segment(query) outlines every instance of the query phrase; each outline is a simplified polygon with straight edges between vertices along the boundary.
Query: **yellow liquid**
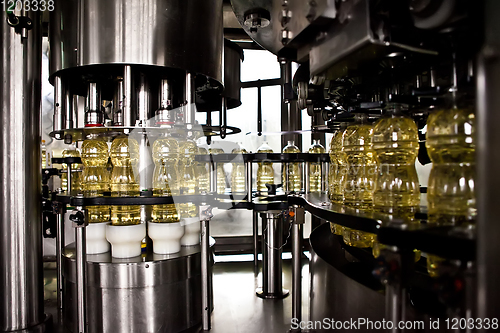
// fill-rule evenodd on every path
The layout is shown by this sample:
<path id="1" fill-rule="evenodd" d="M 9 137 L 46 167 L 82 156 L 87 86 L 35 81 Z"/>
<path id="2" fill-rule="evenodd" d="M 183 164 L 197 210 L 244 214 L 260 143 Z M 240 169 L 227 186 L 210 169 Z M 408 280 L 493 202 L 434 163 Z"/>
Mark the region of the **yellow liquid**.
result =
<path id="1" fill-rule="evenodd" d="M 217 163 L 217 193 L 219 194 L 223 194 L 225 193 L 226 185 L 226 181 L 224 167 L 224 163 Z M 223 154 L 224 153 L 223 149 L 217 148 L 209 148 L 209 153 L 213 155 L 219 154 Z"/>
<path id="2" fill-rule="evenodd" d="M 177 141 L 168 134 L 156 140 L 153 145 L 153 159 L 155 166 L 153 177 L 153 194 L 156 196 L 170 196 L 179 195 L 178 157 L 179 151 L 179 146 Z M 164 223 L 179 222 L 179 216 L 177 208 L 174 203 L 166 205 L 156 205 L 152 207 L 152 216 L 153 222 L 160 223 Z"/>
<path id="3" fill-rule="evenodd" d="M 198 193 L 198 186 L 195 172 L 196 171 L 194 159 L 197 149 L 195 142 L 191 140 L 184 140 L 179 142 L 179 161 L 180 175 L 182 175 L 180 183 L 180 195 L 192 195 Z M 198 213 L 196 205 L 192 203 L 183 203 L 178 205 L 181 218 L 197 217 Z"/>
<path id="4" fill-rule="evenodd" d="M 246 186 L 245 165 L 243 161 L 239 163 L 232 163 L 231 182 L 231 189 L 232 193 L 237 193 L 241 194 L 246 193 Z M 247 154 L 247 151 L 243 148 L 236 148 L 232 150 L 232 154 Z"/>
<path id="5" fill-rule="evenodd" d="M 410 118 L 397 115 L 394 115 L 382 118 L 374 125 L 373 140 L 373 147 L 377 164 L 377 172 L 373 197 L 373 204 L 375 210 L 390 214 L 394 214 L 404 218 L 412 219 L 414 211 L 418 208 L 420 201 L 420 191 L 418 178 L 415 166 L 415 160 L 417 156 L 419 147 L 418 140 L 418 129 L 414 121 Z"/>
<path id="6" fill-rule="evenodd" d="M 374 241 L 373 245 L 372 254 L 375 257 L 373 258 L 377 258 L 381 255 L 381 251 L 386 248 L 387 248 L 387 246 L 378 242 L 379 241 Z M 414 261 L 417 262 L 420 260 L 421 256 L 421 251 L 415 249 L 414 252 Z"/>
<path id="7" fill-rule="evenodd" d="M 288 163 L 288 183 L 286 179 L 287 171 L 286 165 L 284 162 L 282 169 L 282 181 L 283 187 L 286 192 L 300 192 L 302 187 L 301 186 L 301 174 L 300 163 Z M 297 146 L 295 146 L 293 141 L 288 141 L 288 145 L 283 148 L 283 153 L 301 153 Z"/>
<path id="8" fill-rule="evenodd" d="M 268 190 L 265 184 L 274 184 L 274 170 L 271 162 L 258 162 L 257 181 L 257 191 L 264 194 L 268 192 Z M 257 153 L 273 153 L 272 149 L 266 144 L 264 144 L 258 149 Z"/>
<path id="9" fill-rule="evenodd" d="M 349 126 L 344 133 L 343 144 L 343 154 L 346 165 L 343 190 L 343 202 L 345 205 L 360 209 L 368 209 L 372 206 L 374 182 L 376 171 L 376 166 L 371 143 L 373 128 L 370 124 L 363 123 L 362 117 L 359 123 Z M 371 246 L 375 238 L 373 234 L 355 230 L 348 228 L 343 228 L 343 241 L 348 245 L 362 248 Z"/>
<path id="10" fill-rule="evenodd" d="M 207 167 L 207 163 L 203 162 L 196 162 L 196 172 L 198 179 L 198 188 L 200 193 L 208 193 L 210 190 L 209 175 Z M 201 155 L 207 155 L 208 151 L 204 148 L 198 148 L 198 154 Z"/>
<path id="11" fill-rule="evenodd" d="M 81 188 L 81 184 L 82 172 L 75 171 L 78 169 L 82 169 L 82 165 L 79 163 L 73 163 L 71 166 L 72 171 L 71 178 L 71 194 L 69 195 L 74 195 L 80 193 L 82 189 Z M 69 157 L 81 157 L 80 152 L 75 149 L 65 149 L 62 153 L 62 158 Z M 62 166 L 64 172 L 61 176 L 62 189 L 67 192 L 67 164 L 63 163 Z"/>
<path id="12" fill-rule="evenodd" d="M 428 216 L 429 222 L 441 225 L 459 225 L 473 222 L 476 215 L 475 174 L 475 117 L 473 108 L 454 108 L 435 111 L 429 115 L 427 125 L 426 146 L 433 165 L 429 176 L 427 197 L 428 203 Z M 445 259 L 430 254 L 427 259 L 427 269 L 430 276 L 435 277 L 439 275 L 439 266 Z"/>
<path id="13" fill-rule="evenodd" d="M 102 138 L 93 138 L 84 141 L 81 150 L 81 157 L 83 166 L 81 186 L 83 195 L 87 197 L 95 197 L 102 196 L 104 192 L 109 191 L 109 174 L 106 169 L 106 164 L 108 160 L 108 146 Z M 110 206 L 87 206 L 87 212 L 88 218 L 90 223 L 97 222 L 105 222 L 110 220 Z"/>
<path id="14" fill-rule="evenodd" d="M 317 192 L 317 193 L 321 192 L 322 176 L 321 163 L 311 162 L 309 165 L 309 191 L 312 192 Z M 309 154 L 321 154 L 325 153 L 325 148 L 317 141 L 313 142 L 313 146 L 309 150 Z"/>
<path id="15" fill-rule="evenodd" d="M 470 222 L 476 216 L 475 177 L 475 117 L 472 109 L 449 109 L 436 111 L 430 114 L 427 123 L 427 138 L 426 145 L 430 158 L 433 163 L 428 182 L 428 190 L 427 194 L 429 223 L 435 223 L 453 225 Z"/>
<path id="16" fill-rule="evenodd" d="M 113 167 L 113 171 L 111 177 L 110 187 L 112 196 L 116 197 L 135 196 L 139 196 L 139 185 L 136 181 L 133 168 L 137 162 L 139 157 L 139 147 L 137 141 L 128 137 L 118 137 L 113 140 L 110 150 L 110 154 Z M 111 221 L 113 225 L 132 225 L 141 223 L 140 206 L 111 206 Z"/>
<path id="17" fill-rule="evenodd" d="M 329 177 L 328 188 L 328 197 L 332 203 L 343 203 L 344 180 L 347 171 L 346 166 L 346 162 L 342 151 L 343 145 L 344 130 L 337 130 L 334 134 L 331 140 L 329 153 L 330 159 Z M 333 234 L 341 236 L 343 235 L 343 227 L 336 224 L 332 224 L 331 229 Z"/>
<path id="18" fill-rule="evenodd" d="M 45 140 L 42 140 L 41 149 L 41 157 L 42 169 L 47 168 L 47 151 L 45 143 Z"/>

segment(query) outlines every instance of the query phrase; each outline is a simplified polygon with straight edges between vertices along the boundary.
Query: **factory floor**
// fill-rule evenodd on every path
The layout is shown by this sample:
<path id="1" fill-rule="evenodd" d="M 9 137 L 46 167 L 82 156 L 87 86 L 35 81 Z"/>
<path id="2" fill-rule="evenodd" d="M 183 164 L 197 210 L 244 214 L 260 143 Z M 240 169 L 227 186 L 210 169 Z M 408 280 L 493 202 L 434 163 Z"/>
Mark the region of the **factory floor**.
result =
<path id="1" fill-rule="evenodd" d="M 262 299 L 255 295 L 255 289 L 262 285 L 260 264 L 257 274 L 254 270 L 252 255 L 238 255 L 236 256 L 216 256 L 216 263 L 214 267 L 213 285 L 214 289 L 214 310 L 212 316 L 212 328 L 211 333 L 284 333 L 290 329 L 292 314 L 291 295 L 282 300 Z M 54 326 L 52 332 L 56 333 L 69 332 L 60 322 L 56 305 L 56 275 L 53 263 L 46 263 L 44 271 L 45 275 L 45 311 L 53 316 Z M 309 280 L 309 271 L 308 260 L 304 257 L 302 271 L 303 279 L 302 286 L 303 318 L 308 318 Z M 291 290 L 291 260 L 283 259 L 283 288 Z M 289 253 L 284 253 L 283 258 L 289 258 Z"/>

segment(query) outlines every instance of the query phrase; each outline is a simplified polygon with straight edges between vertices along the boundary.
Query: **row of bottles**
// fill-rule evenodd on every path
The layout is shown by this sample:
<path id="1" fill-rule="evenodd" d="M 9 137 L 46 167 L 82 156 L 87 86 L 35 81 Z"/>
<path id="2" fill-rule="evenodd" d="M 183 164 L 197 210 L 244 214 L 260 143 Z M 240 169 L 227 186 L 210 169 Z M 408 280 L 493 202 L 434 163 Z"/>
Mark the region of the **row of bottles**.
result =
<path id="1" fill-rule="evenodd" d="M 419 147 L 417 126 L 411 118 L 404 116 L 404 105 L 392 104 L 387 109 L 384 116 L 373 125 L 367 122 L 366 115 L 355 114 L 355 123 L 342 130 L 337 131 L 332 138 L 330 146 L 330 162 L 328 195 L 331 201 L 364 210 L 372 210 L 393 215 L 409 223 L 414 223 L 414 213 L 420 202 L 419 182 L 415 167 L 415 162 Z M 440 225 L 470 225 L 475 218 L 476 212 L 474 187 L 475 177 L 475 119 L 473 109 L 469 107 L 458 108 L 455 104 L 452 108 L 435 111 L 429 115 L 427 123 L 426 145 L 430 158 L 433 163 L 428 182 L 427 198 L 428 206 L 428 222 Z M 373 247 L 376 256 L 383 245 L 377 243 L 374 235 L 343 227 L 331 223 L 332 234 L 342 235 L 346 244 L 359 247 Z M 429 254 L 427 260 L 429 275 L 436 276 L 439 265 L 444 259 Z"/>

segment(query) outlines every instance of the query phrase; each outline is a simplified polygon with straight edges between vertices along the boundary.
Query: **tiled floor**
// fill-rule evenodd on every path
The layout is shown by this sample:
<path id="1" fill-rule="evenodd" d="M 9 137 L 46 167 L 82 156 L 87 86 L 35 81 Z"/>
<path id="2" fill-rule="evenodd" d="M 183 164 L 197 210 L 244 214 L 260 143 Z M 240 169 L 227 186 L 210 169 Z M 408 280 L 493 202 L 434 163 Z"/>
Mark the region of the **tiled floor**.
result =
<path id="1" fill-rule="evenodd" d="M 218 260 L 237 259 L 251 259 L 252 255 L 240 256 L 230 258 L 218 256 L 214 271 L 214 311 L 212 317 L 212 333 L 284 333 L 290 329 L 291 319 L 291 295 L 282 300 L 269 299 L 265 300 L 258 298 L 255 294 L 255 289 L 261 285 L 261 273 L 256 274 L 254 270 L 253 261 L 235 262 L 222 262 Z M 54 317 L 55 326 L 53 332 L 67 332 L 57 322 L 57 317 L 55 297 L 55 270 L 48 267 L 45 271 L 45 286 L 46 312 L 51 313 Z M 308 319 L 309 271 L 307 259 L 303 259 L 303 291 L 302 295 L 303 303 L 303 317 Z M 291 290 L 291 260 L 283 260 L 283 287 Z"/>

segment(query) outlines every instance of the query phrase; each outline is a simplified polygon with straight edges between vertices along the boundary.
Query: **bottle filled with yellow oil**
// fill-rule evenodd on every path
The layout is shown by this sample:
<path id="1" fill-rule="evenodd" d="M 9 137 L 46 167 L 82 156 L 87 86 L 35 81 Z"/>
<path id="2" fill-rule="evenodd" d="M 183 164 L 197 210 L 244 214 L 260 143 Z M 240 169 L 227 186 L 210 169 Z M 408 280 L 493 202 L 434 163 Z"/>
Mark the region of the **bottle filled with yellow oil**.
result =
<path id="1" fill-rule="evenodd" d="M 314 193 L 321 193 L 322 183 L 323 179 L 322 178 L 322 167 L 320 162 L 309 162 L 309 192 Z M 309 150 L 309 154 L 321 154 L 325 153 L 325 148 L 321 144 L 319 140 L 313 140 L 313 144 Z"/>
<path id="2" fill-rule="evenodd" d="M 88 139 L 84 140 L 81 149 L 81 156 L 83 167 L 81 185 L 83 195 L 87 197 L 95 197 L 102 196 L 104 192 L 109 191 L 109 174 L 106 168 L 106 164 L 108 160 L 108 144 L 101 138 L 96 136 L 92 136 Z M 87 212 L 88 218 L 90 223 L 95 223 L 110 221 L 110 206 L 87 206 Z"/>
<path id="3" fill-rule="evenodd" d="M 135 196 L 139 196 L 139 185 L 136 181 L 134 172 L 134 168 L 138 161 L 139 155 L 139 146 L 137 141 L 126 136 L 121 136 L 114 139 L 111 145 L 110 151 L 110 155 L 113 167 L 110 184 L 111 191 L 111 195 L 115 197 Z M 111 219 L 112 225 L 132 225 L 139 224 L 141 220 L 140 206 L 111 206 Z"/>
<path id="4" fill-rule="evenodd" d="M 302 176 L 300 163 L 292 162 L 287 163 L 283 163 L 282 170 L 282 182 L 285 192 L 300 192 L 302 188 Z M 294 144 L 294 141 L 288 141 L 288 143 L 283 149 L 282 153 L 300 153 L 300 149 Z"/>
<path id="5" fill-rule="evenodd" d="M 198 161 L 194 163 L 196 167 L 196 172 L 198 179 L 198 187 L 199 191 L 201 194 L 210 192 L 210 187 L 208 167 L 207 163 L 202 161 Z M 207 149 L 200 147 L 199 146 L 197 151 L 198 155 L 208 155 L 208 153 Z"/>
<path id="6" fill-rule="evenodd" d="M 178 173 L 179 155 L 179 145 L 176 139 L 172 137 L 168 131 L 154 142 L 152 151 L 155 167 L 153 175 L 153 192 L 154 196 L 172 196 L 179 195 L 179 177 Z M 179 215 L 175 204 L 167 204 L 165 205 L 154 205 L 152 208 L 152 221 L 158 223 L 172 223 L 179 222 Z"/>
<path id="7" fill-rule="evenodd" d="M 414 214 L 420 203 L 420 190 L 418 177 L 415 166 L 415 161 L 418 154 L 419 145 L 418 138 L 418 128 L 413 119 L 404 115 L 405 106 L 398 104 L 390 104 L 385 112 L 385 116 L 378 120 L 374 127 L 373 136 L 373 148 L 377 165 L 377 171 L 373 196 L 373 205 L 375 210 L 409 220 L 413 220 Z"/>
<path id="8" fill-rule="evenodd" d="M 342 204 L 343 202 L 344 179 L 347 171 L 345 157 L 343 151 L 343 140 L 345 129 L 339 129 L 334 134 L 331 140 L 329 153 L 330 159 L 328 194 L 329 198 L 332 203 Z M 343 227 L 331 222 L 331 229 L 334 234 L 338 235 L 342 235 L 343 231 Z"/>
<path id="9" fill-rule="evenodd" d="M 71 174 L 71 191 L 70 195 L 74 195 L 81 192 L 82 164 L 78 163 L 72 163 L 71 166 L 72 173 Z M 81 157 L 80 153 L 74 145 L 69 148 L 62 151 L 62 158 L 71 157 Z M 67 193 L 67 163 L 62 163 L 63 172 L 61 178 L 62 189 Z"/>
<path id="10" fill-rule="evenodd" d="M 374 182 L 376 170 L 376 164 L 373 154 L 372 141 L 373 127 L 368 121 L 367 115 L 362 113 L 355 113 L 355 123 L 347 127 L 343 139 L 343 152 L 347 167 L 344 183 L 343 203 L 347 206 L 365 210 L 372 208 Z M 359 247 L 370 247 L 374 241 L 375 235 L 370 233 L 355 230 L 348 228 L 343 228 L 343 238 L 345 243 L 350 246 Z"/>
<path id="11" fill-rule="evenodd" d="M 197 151 L 196 143 L 191 138 L 184 138 L 179 141 L 179 168 L 180 172 L 179 174 L 180 178 L 179 187 L 180 195 L 193 195 L 198 193 L 198 186 L 196 174 L 195 156 Z M 189 218 L 196 217 L 198 214 L 197 208 L 195 204 L 191 202 L 181 203 L 177 206 L 179 207 L 180 218 Z"/>
<path id="12" fill-rule="evenodd" d="M 226 178 L 224 168 L 224 163 L 218 161 L 216 169 L 217 173 L 217 194 L 224 194 L 226 189 Z M 224 150 L 220 148 L 211 148 L 213 147 L 209 148 L 209 154 L 214 155 L 220 154 L 224 154 Z"/>
<path id="13" fill-rule="evenodd" d="M 46 167 L 48 166 L 47 159 L 47 149 L 45 140 L 42 140 L 41 143 L 41 159 L 42 169 L 48 168 Z"/>
<path id="14" fill-rule="evenodd" d="M 246 193 L 246 185 L 245 164 L 242 158 L 237 157 L 238 163 L 232 163 L 231 182 L 231 189 L 232 193 L 241 194 Z M 232 154 L 246 154 L 248 153 L 239 143 L 239 147 L 232 150 Z"/>
<path id="15" fill-rule="evenodd" d="M 428 222 L 440 225 L 473 225 L 476 215 L 475 176 L 475 119 L 474 108 L 468 105 L 458 106 L 454 99 L 453 105 L 448 108 L 435 111 L 430 114 L 427 122 L 426 145 L 429 156 L 433 163 L 428 182 L 427 198 L 428 202 Z M 444 259 L 430 254 L 427 258 L 427 267 L 429 274 L 434 277 L 439 275 L 438 269 Z"/>
<path id="16" fill-rule="evenodd" d="M 257 191 L 261 194 L 267 194 L 268 190 L 265 184 L 274 184 L 274 171 L 273 166 L 271 162 L 258 162 L 257 179 Z M 266 141 L 258 148 L 257 153 L 273 153 L 272 149 Z"/>

